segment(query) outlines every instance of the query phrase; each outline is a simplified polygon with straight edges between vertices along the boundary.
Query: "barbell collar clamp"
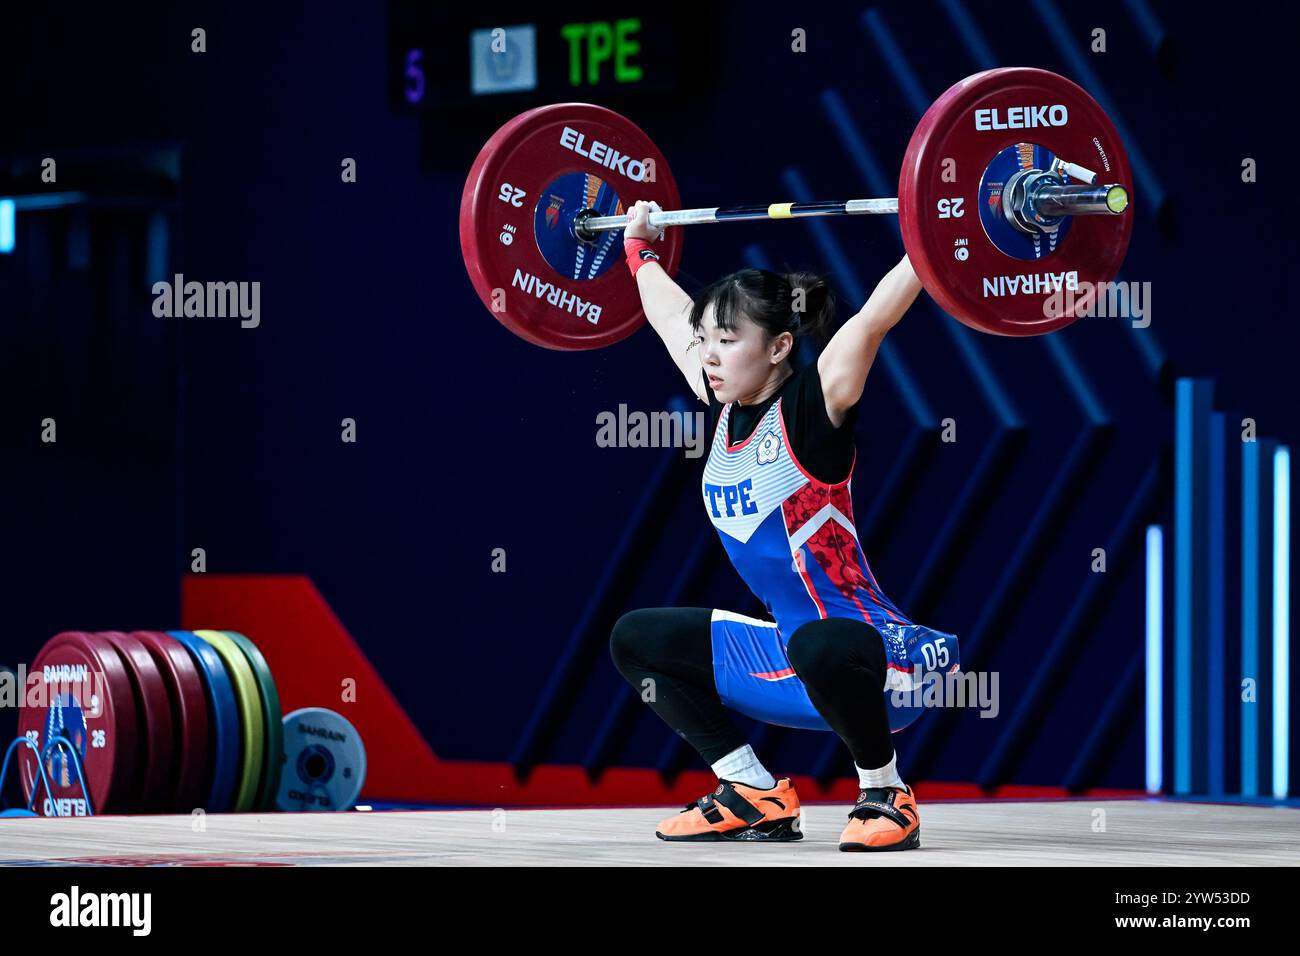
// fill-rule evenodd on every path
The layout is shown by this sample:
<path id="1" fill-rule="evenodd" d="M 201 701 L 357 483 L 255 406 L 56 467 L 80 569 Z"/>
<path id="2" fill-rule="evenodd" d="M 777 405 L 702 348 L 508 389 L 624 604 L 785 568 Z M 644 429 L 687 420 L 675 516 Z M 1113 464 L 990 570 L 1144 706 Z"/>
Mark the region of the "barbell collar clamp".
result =
<path id="1" fill-rule="evenodd" d="M 1038 213 L 1049 216 L 1104 215 L 1120 215 L 1127 209 L 1129 202 L 1128 190 L 1123 185 L 1113 184 L 1096 186 L 1074 185 L 1056 185 L 1048 183 L 1032 190 L 1030 199 Z"/>

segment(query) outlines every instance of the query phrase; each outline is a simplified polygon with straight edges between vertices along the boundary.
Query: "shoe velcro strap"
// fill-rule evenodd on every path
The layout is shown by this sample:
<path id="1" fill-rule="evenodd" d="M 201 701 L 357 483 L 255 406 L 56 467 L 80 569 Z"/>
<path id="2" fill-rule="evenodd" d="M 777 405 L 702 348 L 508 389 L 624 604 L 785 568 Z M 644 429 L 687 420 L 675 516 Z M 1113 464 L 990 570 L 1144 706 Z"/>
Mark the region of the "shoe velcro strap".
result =
<path id="1" fill-rule="evenodd" d="M 910 819 L 897 807 L 893 805 L 891 796 L 887 788 L 864 789 L 856 805 L 849 814 L 850 818 L 868 819 L 882 815 L 906 830 L 914 821 Z"/>
<path id="2" fill-rule="evenodd" d="M 712 795 L 700 800 L 698 804 L 704 818 L 709 824 L 715 825 L 723 822 L 724 818 L 721 812 L 713 801 Z"/>
<path id="3" fill-rule="evenodd" d="M 730 811 L 747 825 L 751 826 L 763 820 L 764 814 L 736 791 L 731 783 L 725 781 L 719 788 L 705 798 L 714 812 L 718 812 L 714 805 L 714 801 Z M 709 818 L 708 811 L 704 816 L 712 823 L 719 822 Z"/>

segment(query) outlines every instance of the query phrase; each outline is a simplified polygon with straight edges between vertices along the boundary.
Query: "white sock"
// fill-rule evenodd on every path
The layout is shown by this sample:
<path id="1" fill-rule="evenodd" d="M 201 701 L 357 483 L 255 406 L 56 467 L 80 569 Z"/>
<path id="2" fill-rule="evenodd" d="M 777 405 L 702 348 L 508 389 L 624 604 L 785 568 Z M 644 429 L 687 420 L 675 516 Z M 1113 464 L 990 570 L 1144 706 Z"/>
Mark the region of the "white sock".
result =
<path id="1" fill-rule="evenodd" d="M 890 760 L 885 766 L 875 769 L 865 769 L 855 764 L 861 788 L 901 787 L 905 785 L 897 772 L 896 762 L 897 754 L 893 752 Z"/>
<path id="2" fill-rule="evenodd" d="M 761 764 L 750 745 L 745 745 L 728 754 L 720 760 L 710 766 L 719 779 L 742 783 L 760 789 L 770 789 L 776 785 L 775 779 Z"/>

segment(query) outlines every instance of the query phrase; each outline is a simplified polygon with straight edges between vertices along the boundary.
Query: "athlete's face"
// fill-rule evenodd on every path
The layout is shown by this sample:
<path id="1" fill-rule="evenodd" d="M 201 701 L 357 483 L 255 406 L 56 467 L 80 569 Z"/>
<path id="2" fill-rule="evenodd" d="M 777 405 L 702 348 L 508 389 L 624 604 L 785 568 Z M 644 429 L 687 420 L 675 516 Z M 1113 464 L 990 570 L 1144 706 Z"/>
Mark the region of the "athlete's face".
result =
<path id="1" fill-rule="evenodd" d="M 739 400 L 745 404 L 748 397 L 756 395 L 771 381 L 776 369 L 789 353 L 788 334 L 770 340 L 763 329 L 747 317 L 741 316 L 734 330 L 722 330 L 715 325 L 714 306 L 710 303 L 702 314 L 699 335 L 700 359 L 718 400 L 724 403 Z"/>

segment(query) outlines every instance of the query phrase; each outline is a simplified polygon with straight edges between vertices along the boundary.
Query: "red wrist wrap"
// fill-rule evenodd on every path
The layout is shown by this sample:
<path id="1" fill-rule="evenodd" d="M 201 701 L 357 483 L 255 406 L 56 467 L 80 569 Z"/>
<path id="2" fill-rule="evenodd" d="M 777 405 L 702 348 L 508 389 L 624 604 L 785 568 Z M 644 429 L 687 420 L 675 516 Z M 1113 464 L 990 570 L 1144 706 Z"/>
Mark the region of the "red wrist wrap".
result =
<path id="1" fill-rule="evenodd" d="M 631 274 L 635 277 L 637 270 L 650 261 L 659 261 L 660 257 L 654 250 L 649 242 L 635 238 L 625 238 L 624 244 L 627 262 Z"/>

